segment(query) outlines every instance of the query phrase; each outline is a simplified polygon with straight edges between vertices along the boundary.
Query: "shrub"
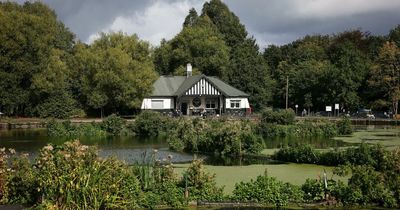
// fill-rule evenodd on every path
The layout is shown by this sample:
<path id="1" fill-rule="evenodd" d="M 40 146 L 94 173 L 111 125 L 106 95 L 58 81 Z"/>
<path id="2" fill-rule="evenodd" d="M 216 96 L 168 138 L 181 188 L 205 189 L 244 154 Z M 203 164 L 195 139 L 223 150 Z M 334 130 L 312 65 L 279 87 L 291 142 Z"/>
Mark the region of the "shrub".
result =
<path id="1" fill-rule="evenodd" d="M 38 208 L 43 208 L 50 207 L 58 209 L 98 209 L 103 208 L 108 209 L 133 208 L 139 205 L 137 202 L 140 192 L 139 183 L 128 166 L 119 161 L 114 158 L 100 159 L 98 157 L 95 148 L 82 145 L 77 141 L 64 143 L 62 146 L 55 146 L 49 145 L 44 147 L 40 152 L 34 164 L 30 165 L 34 179 L 22 179 L 21 172 L 14 174 L 10 184 L 13 188 L 11 195 L 10 200 L 27 201 L 34 201 Z M 16 194 L 24 189 L 30 189 L 29 193 L 21 194 Z M 22 166 L 24 164 L 20 163 L 15 166 Z M 37 192 L 31 193 L 32 189 Z"/>
<path id="2" fill-rule="evenodd" d="M 275 111 L 270 108 L 265 108 L 261 113 L 261 122 L 264 123 L 270 123 L 284 125 L 289 125 L 294 123 L 295 121 L 295 114 L 293 110 L 291 109 L 279 109 Z"/>
<path id="3" fill-rule="evenodd" d="M 35 107 L 35 111 L 39 117 L 44 118 L 51 117 L 61 119 L 65 119 L 75 115 L 82 115 L 83 110 L 79 109 L 77 105 L 78 104 L 76 100 L 69 94 L 64 92 L 56 95 L 54 95 L 46 99 L 45 99 L 39 104 Z"/>
<path id="4" fill-rule="evenodd" d="M 160 114 L 159 112 L 151 111 L 144 111 L 140 113 L 140 114 L 136 116 L 134 124 L 132 127 L 134 131 L 137 135 L 144 136 L 158 136 L 158 135 L 166 130 L 166 128 L 168 120 L 172 120 L 173 119 L 168 119 Z"/>
<path id="5" fill-rule="evenodd" d="M 133 169 L 134 173 L 138 178 L 141 184 L 141 188 L 144 192 L 141 201 L 141 206 L 148 208 L 155 208 L 160 205 L 167 205 L 171 207 L 178 208 L 182 207 L 187 205 L 187 201 L 184 197 L 184 192 L 183 188 L 179 186 L 179 182 L 172 166 L 172 156 L 168 156 L 162 161 L 156 159 L 157 153 L 156 149 L 149 155 L 145 152 L 142 156 L 142 161 L 137 163 L 133 165 Z"/>
<path id="6" fill-rule="evenodd" d="M 113 135 L 117 135 L 121 134 L 121 132 L 125 127 L 125 120 L 118 116 L 114 114 L 113 114 L 105 118 L 101 124 L 101 128 L 108 133 L 112 134 Z"/>
<path id="7" fill-rule="evenodd" d="M 307 179 L 305 183 L 301 186 L 301 189 L 304 193 L 304 200 L 311 202 L 323 200 L 325 196 L 325 191 L 324 184 L 322 180 L 311 179 Z"/>
<path id="8" fill-rule="evenodd" d="M 94 123 L 86 123 L 78 125 L 74 125 L 69 121 L 60 121 L 52 120 L 48 122 L 47 121 L 46 127 L 47 125 L 47 132 L 49 136 L 66 136 L 70 137 L 89 136 L 99 136 L 106 135 L 106 132 L 102 130 L 101 126 L 99 124 L 92 122 Z"/>
<path id="9" fill-rule="evenodd" d="M 365 204 L 376 203 L 382 206 L 389 207 L 394 207 L 397 203 L 396 199 L 394 195 L 386 185 L 382 175 L 380 172 L 375 171 L 373 167 L 364 165 L 362 166 L 356 166 L 352 167 L 352 175 L 348 182 L 348 185 L 351 190 L 349 192 L 353 194 L 355 193 L 363 195 L 354 200 L 350 200 L 350 202 L 356 202 L 360 204 Z M 346 196 L 342 196 L 346 200 Z"/>
<path id="10" fill-rule="evenodd" d="M 339 121 L 337 122 L 338 134 L 341 135 L 348 135 L 352 134 L 353 130 L 350 119 L 348 117 L 344 117 Z"/>
<path id="11" fill-rule="evenodd" d="M 180 119 L 177 123 L 175 129 L 174 129 L 168 133 L 167 140 L 171 149 L 178 151 L 184 151 L 206 153 L 213 153 L 229 156 L 236 156 L 244 154 L 256 154 L 260 152 L 263 147 L 262 143 L 263 141 L 261 137 L 257 135 L 254 128 L 255 127 L 250 121 L 230 121 L 214 120 L 192 119 L 194 120 L 186 119 Z"/>
<path id="12" fill-rule="evenodd" d="M 291 201 L 301 201 L 302 194 L 299 189 L 299 188 L 293 185 L 279 181 L 275 178 L 265 175 L 261 176 L 257 176 L 256 180 L 252 180 L 249 182 L 241 182 L 236 184 L 234 189 L 232 193 L 232 199 L 236 201 L 247 202 L 256 202 L 266 204 L 270 204 L 274 205 L 278 207 L 285 206 Z"/>
<path id="13" fill-rule="evenodd" d="M 182 182 L 181 180 L 181 185 L 183 188 L 188 187 L 189 195 L 189 200 L 212 201 L 221 201 L 223 198 L 223 188 L 217 187 L 215 179 L 215 174 L 212 175 L 205 171 L 202 160 L 196 159 L 191 163 L 188 169 L 184 172 Z"/>
<path id="14" fill-rule="evenodd" d="M 317 164 L 319 163 L 321 154 L 315 150 L 309 145 L 301 144 L 295 146 L 283 148 L 277 151 L 272 157 L 274 159 L 288 162 L 303 163 L 310 163 Z"/>
<path id="15" fill-rule="evenodd" d="M 298 138 L 303 137 L 315 137 L 317 136 L 332 137 L 337 135 L 337 129 L 334 123 L 326 122 L 300 122 L 295 124 L 289 125 L 283 125 L 268 123 L 261 122 L 259 125 L 258 131 L 262 136 L 266 138 L 287 137 L 294 137 Z"/>
<path id="16" fill-rule="evenodd" d="M 33 206 L 40 198 L 40 194 L 37 190 L 39 186 L 36 180 L 36 174 L 32 167 L 29 159 L 28 158 L 27 153 L 16 158 L 12 161 L 11 172 L 8 186 L 9 190 L 8 194 L 9 198 L 9 203 L 22 204 Z"/>

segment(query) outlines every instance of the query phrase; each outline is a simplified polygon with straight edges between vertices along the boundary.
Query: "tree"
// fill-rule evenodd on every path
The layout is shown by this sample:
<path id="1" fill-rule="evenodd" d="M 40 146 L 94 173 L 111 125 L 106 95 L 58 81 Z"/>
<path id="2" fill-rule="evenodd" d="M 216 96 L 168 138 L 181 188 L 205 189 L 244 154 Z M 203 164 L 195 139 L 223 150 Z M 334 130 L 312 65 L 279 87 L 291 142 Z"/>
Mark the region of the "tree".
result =
<path id="1" fill-rule="evenodd" d="M 159 48 L 155 52 L 155 64 L 157 67 L 159 72 L 163 74 L 177 74 L 177 71 L 185 67 L 187 63 L 191 63 L 197 69 L 204 74 L 212 76 L 217 76 L 221 77 L 224 73 L 228 65 L 229 59 L 229 49 L 226 45 L 221 35 L 207 16 L 201 16 L 194 25 L 190 26 L 184 27 L 182 31 L 171 40 L 167 42 L 163 42 Z"/>
<path id="2" fill-rule="evenodd" d="M 36 90 L 32 82 L 35 75 L 44 75 L 43 71 L 53 71 L 49 68 L 55 67 L 52 63 L 54 50 L 59 50 L 67 53 L 59 58 L 62 60 L 66 59 L 68 51 L 72 49 L 74 35 L 58 20 L 54 12 L 42 3 L 38 2 L 31 3 L 27 2 L 22 5 L 15 3 L 8 2 L 0 3 L 0 21 L 2 25 L 0 28 L 0 58 L 0 77 L 2 78 L 0 82 L 0 106 L 4 109 L 7 114 L 22 115 L 35 115 L 35 107 L 43 102 L 37 99 Z"/>
<path id="3" fill-rule="evenodd" d="M 218 29 L 221 34 L 222 34 L 227 45 L 232 48 L 237 46 L 242 43 L 243 43 L 247 36 L 247 32 L 243 24 L 241 24 L 239 19 L 234 13 L 230 11 L 226 4 L 225 4 L 220 0 L 211 0 L 210 2 L 206 2 L 203 6 L 202 12 L 202 16 L 207 15 Z"/>
<path id="4" fill-rule="evenodd" d="M 274 83 L 270 77 L 268 70 L 268 66 L 265 64 L 264 60 L 258 50 L 258 47 L 255 43 L 255 39 L 246 39 L 246 41 L 242 43 L 238 46 L 232 50 L 231 55 L 232 59 L 230 65 L 230 71 L 227 71 L 225 77 L 222 78 L 226 79 L 232 85 L 236 87 L 249 94 L 250 94 L 250 102 L 255 110 L 261 110 L 261 108 L 267 106 L 267 103 L 271 101 L 272 97 L 272 90 L 274 87 Z"/>
<path id="5" fill-rule="evenodd" d="M 387 96 L 392 105 L 392 109 L 395 115 L 398 113 L 398 102 L 400 99 L 400 49 L 395 42 L 386 42 L 382 47 L 379 52 L 379 56 L 377 60 L 375 65 L 372 66 L 371 72 L 371 76 L 369 80 L 369 84 L 374 87 L 380 88 L 385 90 Z"/>
<path id="6" fill-rule="evenodd" d="M 359 93 L 364 81 L 366 81 L 367 75 L 370 68 L 371 62 L 365 53 L 367 47 L 362 36 L 357 32 L 346 32 L 335 37 L 328 53 L 330 61 L 336 67 L 330 69 L 332 70 L 328 75 L 327 81 L 331 81 L 327 85 L 329 93 L 332 99 L 336 99 L 337 101 L 330 100 L 330 104 L 337 102 L 341 103 L 343 107 L 354 109 L 358 108 L 360 104 L 360 98 Z"/>
<path id="7" fill-rule="evenodd" d="M 153 84 L 156 77 L 152 60 L 150 47 L 148 43 L 140 40 L 136 35 L 128 36 L 121 33 L 112 33 L 110 34 L 101 34 L 100 38 L 94 41 L 92 45 L 87 47 L 81 45 L 76 48 L 76 52 L 74 56 L 75 62 L 73 62 L 75 71 L 79 78 L 79 89 L 75 91 L 78 92 L 88 108 L 98 109 L 102 110 L 107 109 L 113 112 L 126 108 L 139 108 L 142 101 L 145 96 L 151 93 Z"/>
<path id="8" fill-rule="evenodd" d="M 398 47 L 400 47 L 400 25 L 397 26 L 390 31 L 389 36 L 389 40 L 395 42 Z"/>
<path id="9" fill-rule="evenodd" d="M 190 27 L 195 25 L 198 20 L 199 17 L 198 16 L 197 11 L 193 8 L 192 8 L 189 10 L 189 14 L 187 15 L 183 24 L 183 27 Z"/>

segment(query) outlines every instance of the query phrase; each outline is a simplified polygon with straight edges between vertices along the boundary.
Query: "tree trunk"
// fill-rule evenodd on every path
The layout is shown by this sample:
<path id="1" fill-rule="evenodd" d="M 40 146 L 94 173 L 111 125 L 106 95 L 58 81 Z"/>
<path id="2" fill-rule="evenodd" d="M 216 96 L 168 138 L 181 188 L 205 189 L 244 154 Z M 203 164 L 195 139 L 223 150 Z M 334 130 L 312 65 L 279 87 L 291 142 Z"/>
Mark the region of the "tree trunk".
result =
<path id="1" fill-rule="evenodd" d="M 394 114 L 393 118 L 397 118 L 396 117 L 398 113 L 398 101 L 393 101 L 392 104 L 393 108 L 392 106 L 393 109 L 393 112 Z"/>

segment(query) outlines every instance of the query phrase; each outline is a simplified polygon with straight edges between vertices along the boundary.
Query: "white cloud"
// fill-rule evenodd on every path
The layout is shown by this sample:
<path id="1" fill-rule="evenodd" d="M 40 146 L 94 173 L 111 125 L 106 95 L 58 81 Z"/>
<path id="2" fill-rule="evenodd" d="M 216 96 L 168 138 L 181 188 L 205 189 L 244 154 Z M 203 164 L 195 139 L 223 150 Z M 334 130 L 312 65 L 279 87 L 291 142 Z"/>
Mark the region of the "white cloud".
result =
<path id="1" fill-rule="evenodd" d="M 149 41 L 153 45 L 158 45 L 162 38 L 170 39 L 181 30 L 184 19 L 188 13 L 188 12 L 193 6 L 199 14 L 204 1 L 197 1 L 185 0 L 183 1 L 170 2 L 166 1 L 156 1 L 150 6 L 143 11 L 136 11 L 131 15 L 121 16 L 117 16 L 110 25 L 101 30 L 103 32 L 112 32 L 121 31 L 128 34 L 132 34 L 136 33 L 141 39 Z M 99 33 L 91 34 L 86 42 L 90 43 L 99 37 Z"/>

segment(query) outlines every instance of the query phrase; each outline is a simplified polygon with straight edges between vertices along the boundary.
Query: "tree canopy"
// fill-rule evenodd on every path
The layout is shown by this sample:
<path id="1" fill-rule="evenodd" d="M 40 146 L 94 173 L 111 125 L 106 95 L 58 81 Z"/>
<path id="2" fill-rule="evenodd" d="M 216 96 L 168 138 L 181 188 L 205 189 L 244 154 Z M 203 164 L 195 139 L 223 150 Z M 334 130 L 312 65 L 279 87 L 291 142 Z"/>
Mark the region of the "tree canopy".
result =
<path id="1" fill-rule="evenodd" d="M 238 17 L 220 0 L 212 0 L 204 4 L 200 15 L 193 7 L 182 22 L 182 30 L 170 40 L 163 39 L 158 47 L 152 47 L 148 42 L 140 40 L 137 36 L 119 33 L 100 34 L 100 38 L 89 44 L 85 44 L 76 39 L 74 34 L 58 19 L 54 11 L 41 2 L 27 2 L 23 4 L 8 2 L 0 2 L 0 79 L 0 111 L 5 112 L 9 115 L 65 118 L 77 115 L 122 112 L 131 112 L 139 108 L 142 99 L 151 93 L 153 83 L 158 75 L 184 75 L 186 64 L 191 63 L 193 67 L 193 74 L 205 74 L 209 76 L 217 76 L 229 84 L 249 94 L 251 106 L 257 111 L 267 106 L 285 108 L 286 83 L 288 79 L 288 88 L 289 106 L 312 111 L 324 110 L 325 106 L 339 103 L 342 110 L 355 110 L 362 107 L 397 112 L 400 97 L 399 84 L 399 71 L 400 25 L 395 27 L 385 36 L 375 35 L 359 30 L 346 31 L 331 35 L 309 35 L 282 46 L 270 45 L 261 52 L 254 37 L 251 37 Z"/>

